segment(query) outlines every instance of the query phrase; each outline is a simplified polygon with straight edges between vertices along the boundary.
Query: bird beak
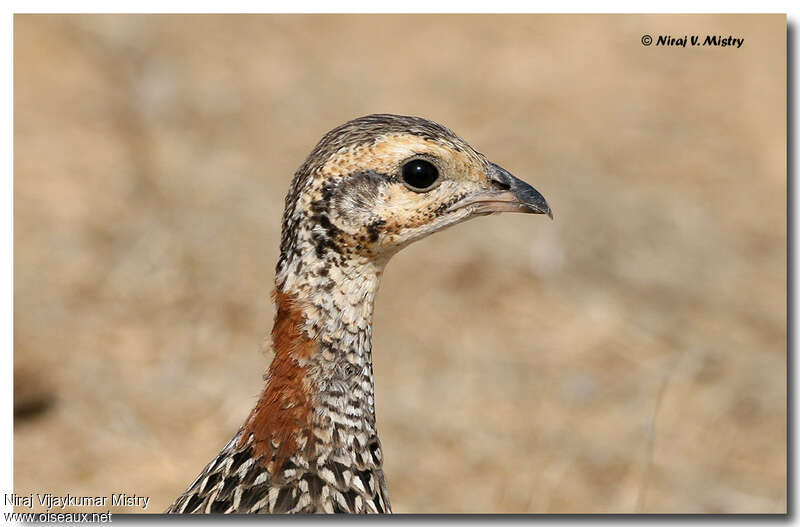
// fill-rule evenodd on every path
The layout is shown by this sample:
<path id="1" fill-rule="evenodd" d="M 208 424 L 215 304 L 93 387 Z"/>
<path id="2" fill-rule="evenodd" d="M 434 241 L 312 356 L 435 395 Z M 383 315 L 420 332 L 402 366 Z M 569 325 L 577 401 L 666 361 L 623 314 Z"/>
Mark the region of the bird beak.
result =
<path id="1" fill-rule="evenodd" d="M 452 211 L 470 205 L 475 205 L 475 213 L 506 212 L 517 212 L 539 214 L 546 214 L 552 219 L 552 212 L 544 197 L 534 188 L 527 183 L 515 177 L 501 167 L 493 163 L 489 163 L 488 175 L 492 182 L 494 189 L 480 192 L 466 197 L 450 207 L 447 211 Z"/>

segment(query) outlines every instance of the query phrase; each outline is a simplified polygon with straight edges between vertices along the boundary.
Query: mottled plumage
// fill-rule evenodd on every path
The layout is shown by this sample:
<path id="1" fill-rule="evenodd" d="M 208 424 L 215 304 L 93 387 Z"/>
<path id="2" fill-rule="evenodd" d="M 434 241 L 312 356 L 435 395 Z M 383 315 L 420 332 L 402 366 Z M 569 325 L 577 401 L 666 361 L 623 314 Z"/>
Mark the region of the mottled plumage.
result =
<path id="1" fill-rule="evenodd" d="M 391 512 L 375 418 L 371 341 L 373 303 L 384 267 L 393 254 L 405 246 L 432 233 L 475 216 L 505 211 L 551 213 L 539 192 L 491 162 L 443 126 L 421 118 L 383 114 L 364 116 L 327 132 L 296 173 L 286 199 L 274 297 L 277 310 L 271 339 L 275 355 L 267 373 L 265 391 L 237 434 L 166 512 L 175 513 Z"/>

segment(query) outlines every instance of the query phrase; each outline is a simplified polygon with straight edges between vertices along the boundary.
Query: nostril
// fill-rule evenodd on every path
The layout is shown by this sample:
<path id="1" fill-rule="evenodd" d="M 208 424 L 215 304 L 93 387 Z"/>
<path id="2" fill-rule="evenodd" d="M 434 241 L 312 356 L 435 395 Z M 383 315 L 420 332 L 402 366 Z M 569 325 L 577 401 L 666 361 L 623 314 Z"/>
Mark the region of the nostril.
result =
<path id="1" fill-rule="evenodd" d="M 507 183 L 493 179 L 492 178 L 491 183 L 493 188 L 504 191 L 510 190 L 510 185 Z"/>

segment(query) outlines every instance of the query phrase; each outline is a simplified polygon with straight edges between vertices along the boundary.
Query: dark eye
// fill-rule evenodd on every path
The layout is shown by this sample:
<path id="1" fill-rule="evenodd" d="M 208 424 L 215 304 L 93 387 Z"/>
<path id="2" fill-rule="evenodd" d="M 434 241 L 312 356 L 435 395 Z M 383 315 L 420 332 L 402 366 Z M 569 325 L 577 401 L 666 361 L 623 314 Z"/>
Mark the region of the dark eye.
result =
<path id="1" fill-rule="evenodd" d="M 421 159 L 416 159 L 404 164 L 402 171 L 402 178 L 405 183 L 411 190 L 418 191 L 430 190 L 432 186 L 437 180 L 439 176 L 438 170 L 431 162 Z"/>

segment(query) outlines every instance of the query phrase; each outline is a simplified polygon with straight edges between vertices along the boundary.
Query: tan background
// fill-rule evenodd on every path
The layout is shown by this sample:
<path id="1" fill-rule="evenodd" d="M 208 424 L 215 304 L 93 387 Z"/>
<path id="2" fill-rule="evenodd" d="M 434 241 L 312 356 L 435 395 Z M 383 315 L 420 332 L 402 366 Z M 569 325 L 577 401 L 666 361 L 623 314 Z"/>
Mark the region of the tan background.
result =
<path id="1" fill-rule="evenodd" d="M 291 175 L 325 131 L 353 117 L 377 111 L 421 115 L 447 125 L 494 161 L 536 186 L 552 205 L 556 220 L 514 214 L 476 220 L 416 244 L 396 257 L 387 272 L 376 310 L 374 345 L 378 417 L 392 502 L 397 512 L 780 512 L 786 510 L 786 302 L 785 17 L 765 16 L 16 16 L 15 38 L 15 491 L 104 496 L 124 492 L 153 497 L 148 512 L 162 511 L 231 437 L 256 399 L 269 358 L 259 351 L 273 317 L 271 291 L 283 200 Z M 645 48 L 639 40 L 643 34 L 744 36 L 743 48 Z"/>

